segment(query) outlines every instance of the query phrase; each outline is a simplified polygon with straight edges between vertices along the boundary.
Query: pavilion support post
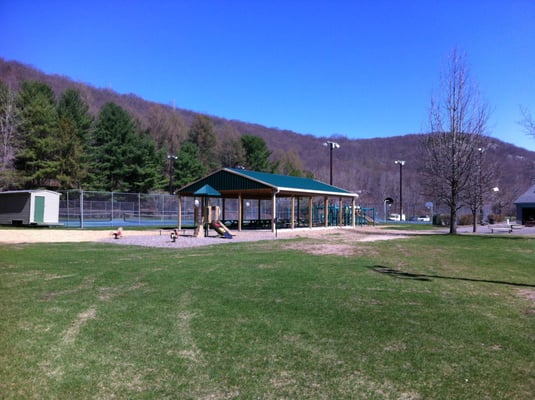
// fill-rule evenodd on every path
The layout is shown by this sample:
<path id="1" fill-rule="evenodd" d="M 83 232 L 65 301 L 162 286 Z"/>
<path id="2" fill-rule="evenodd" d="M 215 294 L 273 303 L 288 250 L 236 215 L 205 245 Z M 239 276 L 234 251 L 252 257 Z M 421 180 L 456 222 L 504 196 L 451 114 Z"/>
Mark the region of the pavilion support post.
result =
<path id="1" fill-rule="evenodd" d="M 292 194 L 291 199 L 291 208 L 290 225 L 292 230 L 295 229 L 295 198 Z"/>
<path id="2" fill-rule="evenodd" d="M 276 210 L 277 212 L 276 201 L 277 201 L 276 192 L 274 192 L 272 198 L 272 219 L 271 228 L 272 232 L 276 232 L 277 215 Z"/>
<path id="3" fill-rule="evenodd" d="M 352 223 L 351 221 L 352 227 L 353 228 L 355 228 L 355 224 L 356 220 L 355 216 L 356 212 L 356 201 L 355 197 L 352 198 L 351 207 L 351 215 Z"/>
<path id="4" fill-rule="evenodd" d="M 178 217 L 177 226 L 180 231 L 182 228 L 182 196 L 179 195 L 178 198 Z"/>
<path id="5" fill-rule="evenodd" d="M 242 232 L 243 213 L 243 200 L 241 194 L 239 194 L 238 197 L 238 231 Z"/>
<path id="6" fill-rule="evenodd" d="M 313 226 L 313 198 L 311 197 L 309 197 L 309 219 L 309 228 L 312 228 Z"/>
<path id="7" fill-rule="evenodd" d="M 338 221 L 338 225 L 340 226 L 343 226 L 343 201 L 341 196 L 339 199 Z"/>
<path id="8" fill-rule="evenodd" d="M 324 226 L 327 227 L 329 226 L 329 201 L 328 196 L 325 196 L 324 199 Z"/>

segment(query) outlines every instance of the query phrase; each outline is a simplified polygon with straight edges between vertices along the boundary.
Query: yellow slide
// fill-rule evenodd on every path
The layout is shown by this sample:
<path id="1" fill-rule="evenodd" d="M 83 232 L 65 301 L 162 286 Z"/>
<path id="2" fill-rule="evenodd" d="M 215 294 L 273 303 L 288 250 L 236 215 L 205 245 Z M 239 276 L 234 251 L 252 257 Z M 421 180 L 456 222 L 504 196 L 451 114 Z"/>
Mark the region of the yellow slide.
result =
<path id="1" fill-rule="evenodd" d="M 218 220 L 215 220 L 210 223 L 210 227 L 216 231 L 219 234 L 224 237 L 228 239 L 232 239 L 234 235 L 231 232 L 222 222 Z"/>

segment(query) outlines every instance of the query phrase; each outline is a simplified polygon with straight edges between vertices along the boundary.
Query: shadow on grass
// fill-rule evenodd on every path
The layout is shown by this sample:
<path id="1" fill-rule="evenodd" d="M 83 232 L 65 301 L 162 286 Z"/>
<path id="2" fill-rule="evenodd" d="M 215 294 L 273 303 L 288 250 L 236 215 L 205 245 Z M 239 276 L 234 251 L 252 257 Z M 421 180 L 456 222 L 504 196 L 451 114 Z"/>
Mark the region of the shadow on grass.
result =
<path id="1" fill-rule="evenodd" d="M 465 281 L 474 282 L 490 283 L 497 284 L 513 286 L 524 287 L 535 287 L 535 284 L 528 284 L 494 280 L 476 279 L 472 278 L 454 277 L 436 275 L 416 274 L 402 271 L 378 265 L 376 265 L 369 268 L 372 270 L 379 273 L 385 274 L 394 278 L 405 279 L 409 279 L 423 281 L 430 281 L 433 279 L 444 279 Z"/>

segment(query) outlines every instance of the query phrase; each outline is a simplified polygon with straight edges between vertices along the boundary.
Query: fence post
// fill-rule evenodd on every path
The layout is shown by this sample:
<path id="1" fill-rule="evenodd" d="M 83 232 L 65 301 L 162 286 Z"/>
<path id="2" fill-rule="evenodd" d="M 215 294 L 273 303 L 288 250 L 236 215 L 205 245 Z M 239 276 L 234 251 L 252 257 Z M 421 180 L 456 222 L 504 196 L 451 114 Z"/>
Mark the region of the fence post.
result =
<path id="1" fill-rule="evenodd" d="M 138 225 L 141 225 L 141 193 L 138 193 Z"/>
<path id="2" fill-rule="evenodd" d="M 80 192 L 80 226 L 83 230 L 84 226 L 84 192 L 82 189 Z"/>

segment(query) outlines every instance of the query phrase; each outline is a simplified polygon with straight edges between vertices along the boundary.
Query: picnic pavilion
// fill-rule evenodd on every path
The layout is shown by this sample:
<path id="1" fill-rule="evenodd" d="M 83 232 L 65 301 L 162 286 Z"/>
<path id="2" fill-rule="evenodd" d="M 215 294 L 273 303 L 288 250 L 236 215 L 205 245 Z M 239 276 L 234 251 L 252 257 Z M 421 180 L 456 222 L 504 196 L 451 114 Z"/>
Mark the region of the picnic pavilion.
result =
<path id="1" fill-rule="evenodd" d="M 226 225 L 240 231 L 245 228 L 259 228 L 275 230 L 279 228 L 288 228 L 324 226 L 355 226 L 357 214 L 360 210 L 356 204 L 358 194 L 308 178 L 281 175 L 235 168 L 223 168 L 177 190 L 178 200 L 178 225 L 179 229 L 192 220 L 193 211 L 191 209 L 202 203 L 205 210 L 215 204 L 219 207 L 220 213 L 219 219 Z"/>

